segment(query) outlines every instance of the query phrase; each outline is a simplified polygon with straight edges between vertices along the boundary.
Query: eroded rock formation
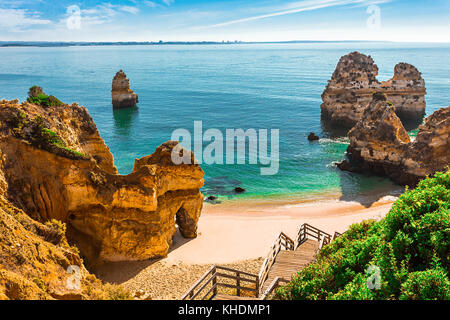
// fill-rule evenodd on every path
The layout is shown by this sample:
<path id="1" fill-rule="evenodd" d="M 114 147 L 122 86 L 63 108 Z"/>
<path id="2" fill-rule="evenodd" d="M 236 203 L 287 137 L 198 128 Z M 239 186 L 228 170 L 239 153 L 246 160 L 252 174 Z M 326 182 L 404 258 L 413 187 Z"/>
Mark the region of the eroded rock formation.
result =
<path id="1" fill-rule="evenodd" d="M 43 224 L 33 220 L 25 213 L 7 201 L 4 197 L 0 194 L 0 299 L 24 300 L 57 299 L 67 300 L 80 299 L 106 299 L 131 298 L 131 295 L 119 287 L 111 285 L 104 286 L 101 281 L 87 271 L 76 249 L 68 245 L 64 232 L 64 226 L 60 223 L 53 221 Z"/>
<path id="2" fill-rule="evenodd" d="M 361 119 L 364 109 L 368 106 L 372 99 L 372 93 L 377 92 L 386 94 L 389 100 L 394 104 L 396 113 L 402 120 L 421 121 L 425 113 L 425 97 L 426 91 L 425 84 L 420 72 L 412 65 L 405 63 L 400 63 L 395 66 L 393 79 L 383 82 L 377 81 L 378 68 L 371 57 L 357 52 L 353 52 L 340 58 L 337 66 L 322 95 L 323 102 L 321 106 L 322 116 L 324 120 L 340 126 L 352 127 Z"/>
<path id="3" fill-rule="evenodd" d="M 76 244 L 91 263 L 98 260 L 116 261 L 123 260 L 138 260 L 167 255 L 176 229 L 175 218 L 184 237 L 195 237 L 197 225 L 203 203 L 203 195 L 199 192 L 204 183 L 202 170 L 199 165 L 174 165 L 171 160 L 171 151 L 179 142 L 166 142 L 152 155 L 136 160 L 133 172 L 126 176 L 118 175 L 110 151 L 101 138 L 93 121 L 85 108 L 76 104 L 44 107 L 26 102 L 21 104 L 16 101 L 0 101 L 0 148 L 1 156 L 0 171 L 4 178 L 0 180 L 0 186 L 9 200 L 36 220 L 43 222 L 54 219 L 67 223 L 67 235 L 70 241 Z"/>
<path id="4" fill-rule="evenodd" d="M 362 115 L 362 119 L 348 133 L 350 144 L 347 150 L 349 160 L 338 165 L 341 169 L 351 171 L 369 171 L 379 175 L 387 176 L 397 183 L 413 186 L 420 180 L 438 171 L 444 171 L 450 164 L 450 107 L 440 109 L 425 119 L 425 123 L 421 125 L 415 139 L 411 139 L 395 112 L 395 108 L 383 94 L 374 94 L 373 99 Z"/>
<path id="5" fill-rule="evenodd" d="M 114 108 L 123 108 L 134 107 L 138 102 L 138 95 L 133 92 L 130 88 L 129 79 L 127 79 L 126 74 L 121 70 L 114 76 L 112 84 L 112 103 Z"/>

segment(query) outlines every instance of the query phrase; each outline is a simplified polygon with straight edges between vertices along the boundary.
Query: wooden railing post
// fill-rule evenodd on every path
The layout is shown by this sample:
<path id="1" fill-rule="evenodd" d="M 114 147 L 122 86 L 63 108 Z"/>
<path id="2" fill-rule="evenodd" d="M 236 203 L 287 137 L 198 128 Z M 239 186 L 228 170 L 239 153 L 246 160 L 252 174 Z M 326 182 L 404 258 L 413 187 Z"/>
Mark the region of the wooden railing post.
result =
<path id="1" fill-rule="evenodd" d="M 213 288 L 213 296 L 217 295 L 217 277 L 216 272 L 217 274 L 217 269 L 218 268 L 214 267 L 213 276 L 212 284 Z"/>
<path id="2" fill-rule="evenodd" d="M 241 296 L 240 283 L 240 272 L 236 272 L 236 276 L 237 276 L 236 280 L 237 288 L 237 296 Z"/>
<path id="3" fill-rule="evenodd" d="M 260 289 L 259 282 L 260 282 L 259 275 L 256 279 L 255 292 L 255 297 L 259 297 L 259 293 Z"/>

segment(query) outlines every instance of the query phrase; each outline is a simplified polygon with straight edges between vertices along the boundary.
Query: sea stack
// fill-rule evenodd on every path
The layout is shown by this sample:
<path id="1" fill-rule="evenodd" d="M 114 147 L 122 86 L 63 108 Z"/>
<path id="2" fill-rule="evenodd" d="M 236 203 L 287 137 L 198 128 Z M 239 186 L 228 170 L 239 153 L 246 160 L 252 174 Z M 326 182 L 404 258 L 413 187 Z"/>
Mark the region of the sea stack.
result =
<path id="1" fill-rule="evenodd" d="M 365 109 L 370 103 L 374 92 L 386 94 L 388 99 L 395 107 L 395 111 L 402 121 L 421 122 L 425 113 L 425 96 L 426 92 L 425 83 L 419 71 L 412 65 L 405 63 L 398 63 L 394 69 L 394 75 L 390 80 L 382 82 L 377 80 L 378 68 L 371 57 L 357 52 L 353 52 L 340 58 L 337 66 L 322 95 L 323 102 L 321 106 L 322 118 L 332 124 L 351 128 L 360 120 Z"/>
<path id="2" fill-rule="evenodd" d="M 127 108 L 136 106 L 138 102 L 138 95 L 133 92 L 130 88 L 129 80 L 124 72 L 121 70 L 117 72 L 112 82 L 112 103 L 114 108 Z"/>
<path id="3" fill-rule="evenodd" d="M 425 119 L 425 123 L 419 127 L 418 133 L 415 139 L 411 139 L 395 112 L 395 108 L 384 94 L 374 94 L 373 99 L 362 115 L 362 119 L 348 133 L 350 144 L 347 150 L 349 160 L 337 165 L 343 170 L 355 172 L 366 171 L 391 178 L 396 183 L 413 186 L 428 175 L 432 175 L 438 171 L 445 171 L 450 164 L 450 107 L 445 108 L 435 111 L 432 115 Z"/>

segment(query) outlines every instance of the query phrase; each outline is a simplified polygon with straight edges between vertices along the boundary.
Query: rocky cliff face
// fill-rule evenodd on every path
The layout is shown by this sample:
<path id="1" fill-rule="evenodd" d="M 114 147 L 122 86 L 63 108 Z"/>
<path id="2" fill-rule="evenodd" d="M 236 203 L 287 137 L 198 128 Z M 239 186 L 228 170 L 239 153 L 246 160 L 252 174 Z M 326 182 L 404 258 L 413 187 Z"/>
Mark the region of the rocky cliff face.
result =
<path id="1" fill-rule="evenodd" d="M 362 114 L 362 118 L 348 134 L 350 142 L 347 152 L 349 160 L 337 165 L 342 169 L 357 172 L 367 170 L 377 174 L 387 176 L 397 183 L 413 186 L 420 180 L 437 171 L 443 171 L 450 163 L 450 107 L 440 109 L 427 118 L 424 124 L 420 126 L 417 136 L 414 140 L 411 140 L 396 113 L 394 107 L 383 94 L 375 94 L 372 101 Z"/>
<path id="2" fill-rule="evenodd" d="M 118 175 L 110 151 L 99 135 L 95 125 L 85 108 L 75 104 L 43 107 L 35 104 L 12 101 L 0 101 L 0 150 L 1 154 L 0 171 L 3 177 L 0 181 L 0 188 L 9 200 L 36 220 L 44 222 L 54 218 L 67 224 L 67 235 L 70 241 L 76 244 L 89 262 L 100 261 L 139 260 L 166 255 L 172 243 L 172 238 L 176 230 L 175 218 L 184 237 L 195 237 L 197 224 L 203 204 L 203 196 L 200 192 L 203 182 L 203 170 L 197 165 L 173 165 L 170 159 L 171 150 L 179 143 L 170 141 L 159 147 L 153 155 L 137 160 L 132 173 L 126 176 Z"/>
<path id="3" fill-rule="evenodd" d="M 123 108 L 134 107 L 138 102 L 138 95 L 133 92 L 130 88 L 129 79 L 126 78 L 126 74 L 121 70 L 114 76 L 112 84 L 112 103 L 114 108 Z"/>
<path id="4" fill-rule="evenodd" d="M 426 93 L 425 84 L 420 72 L 412 65 L 405 63 L 400 63 L 395 66 L 393 79 L 383 82 L 379 82 L 376 78 L 378 74 L 378 68 L 371 57 L 357 52 L 353 52 L 341 58 L 326 88 L 322 94 L 322 98 L 323 102 L 321 106 L 322 116 L 324 120 L 336 125 L 351 127 L 357 123 L 361 118 L 365 108 L 368 106 L 372 99 L 372 95 L 375 91 L 386 94 L 390 102 L 394 104 L 396 114 L 403 120 L 421 120 L 425 112 L 425 95 Z"/>
<path id="5" fill-rule="evenodd" d="M 130 299 L 131 295 L 119 287 L 111 285 L 105 285 L 93 275 L 86 270 L 76 248 L 69 246 L 64 234 L 64 226 L 60 223 L 53 221 L 43 224 L 33 220 L 21 210 L 15 207 L 0 195 L 0 300 L 8 299 L 19 300 L 31 299 L 35 300 L 46 299 L 62 299 L 66 300 L 81 299 Z"/>

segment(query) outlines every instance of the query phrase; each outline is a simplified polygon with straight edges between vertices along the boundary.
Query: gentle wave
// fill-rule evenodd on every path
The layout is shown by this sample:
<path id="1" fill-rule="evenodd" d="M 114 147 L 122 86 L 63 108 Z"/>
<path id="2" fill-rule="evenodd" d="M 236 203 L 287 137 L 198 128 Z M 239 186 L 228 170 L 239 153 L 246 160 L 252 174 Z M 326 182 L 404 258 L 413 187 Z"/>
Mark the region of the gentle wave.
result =
<path id="1" fill-rule="evenodd" d="M 334 139 L 328 138 L 323 138 L 319 139 L 319 143 L 331 143 L 342 144 L 346 144 L 346 145 L 350 143 L 350 140 L 346 137 L 342 137 L 338 138 L 332 138 Z"/>

